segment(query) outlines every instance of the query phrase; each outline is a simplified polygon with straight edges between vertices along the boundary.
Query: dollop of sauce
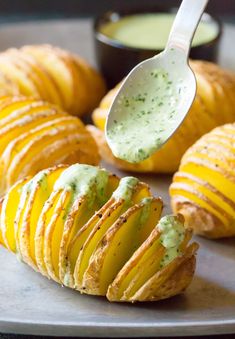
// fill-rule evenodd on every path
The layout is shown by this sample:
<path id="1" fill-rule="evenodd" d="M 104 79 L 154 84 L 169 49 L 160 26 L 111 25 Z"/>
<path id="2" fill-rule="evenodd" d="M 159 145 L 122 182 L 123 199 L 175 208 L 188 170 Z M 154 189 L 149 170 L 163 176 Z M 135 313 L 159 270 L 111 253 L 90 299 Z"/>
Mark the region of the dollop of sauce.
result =
<path id="1" fill-rule="evenodd" d="M 165 47 L 173 22 L 175 18 L 175 14 L 171 13 L 154 13 L 150 14 L 138 14 L 126 16 L 117 19 L 117 21 L 106 23 L 100 27 L 100 32 L 110 38 L 118 41 L 127 46 L 146 49 L 161 50 Z M 211 41 L 218 35 L 218 25 L 214 22 L 201 21 L 198 27 L 191 46 L 197 46 Z"/>
<path id="2" fill-rule="evenodd" d="M 161 218 L 157 226 L 161 233 L 160 239 L 160 243 L 166 248 L 166 252 L 160 264 L 161 268 L 165 266 L 175 259 L 179 254 L 180 256 L 180 251 L 179 249 L 180 245 L 184 239 L 185 235 L 185 230 L 184 225 L 180 222 L 179 221 L 176 216 L 170 215 Z"/>
<path id="3" fill-rule="evenodd" d="M 59 178 L 57 180 L 54 186 L 55 191 L 60 189 L 67 190 L 72 192 L 74 198 L 86 196 L 88 200 L 88 202 L 92 203 L 95 197 L 99 200 L 102 205 L 106 200 L 105 188 L 106 188 L 108 181 L 108 171 L 100 168 L 88 165 L 78 164 L 74 164 L 63 171 Z"/>
<path id="4" fill-rule="evenodd" d="M 137 178 L 129 176 L 130 177 L 125 177 L 120 180 L 119 185 L 115 191 L 113 192 L 112 196 L 115 200 L 119 200 L 122 199 L 126 201 L 126 203 L 130 202 L 133 192 L 133 191 L 138 183 L 139 181 Z"/>
<path id="5" fill-rule="evenodd" d="M 40 185 L 44 191 L 47 187 L 47 170 L 43 170 L 38 173 L 27 183 L 23 186 L 23 192 L 28 193 L 29 193 L 34 190 L 37 185 Z"/>
<path id="6" fill-rule="evenodd" d="M 164 144 L 173 130 L 174 131 L 177 124 L 178 114 L 178 107 L 182 101 L 183 94 L 185 89 L 181 77 L 173 81 L 165 70 L 161 69 L 155 69 L 157 70 L 143 71 L 143 77 L 136 83 L 130 83 L 125 95 L 121 95 L 115 110 L 115 115 L 116 119 L 112 121 L 107 131 L 107 135 L 113 154 L 117 157 L 132 163 L 137 163 L 146 159 Z"/>

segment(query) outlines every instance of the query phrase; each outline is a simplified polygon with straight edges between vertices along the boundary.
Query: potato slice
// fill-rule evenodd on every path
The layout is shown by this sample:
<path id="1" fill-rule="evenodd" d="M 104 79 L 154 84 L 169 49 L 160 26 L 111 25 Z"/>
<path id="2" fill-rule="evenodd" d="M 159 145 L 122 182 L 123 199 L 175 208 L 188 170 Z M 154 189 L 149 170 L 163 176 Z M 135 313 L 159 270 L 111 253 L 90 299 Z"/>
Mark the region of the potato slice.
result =
<path id="1" fill-rule="evenodd" d="M 69 244 L 67 254 L 68 252 L 68 260 L 66 272 L 66 280 L 63 281 L 65 285 L 70 287 L 75 288 L 74 277 L 74 272 L 77 260 L 79 253 L 83 246 L 90 233 L 98 223 L 106 211 L 110 209 L 110 207 L 114 204 L 114 200 L 112 197 L 102 208 L 95 213 L 92 217 L 77 233 L 74 237 Z"/>
<path id="2" fill-rule="evenodd" d="M 21 251 L 21 254 L 24 259 L 24 261 L 35 269 L 37 268 L 35 257 L 35 234 L 37 226 L 38 221 L 44 205 L 51 193 L 53 189 L 54 184 L 56 180 L 63 170 L 64 170 L 65 166 L 60 166 L 41 171 L 37 174 L 23 189 L 29 189 L 30 195 L 27 204 L 25 208 L 24 215 L 22 219 L 22 225 L 20 229 L 19 239 Z"/>
<path id="3" fill-rule="evenodd" d="M 53 103 L 58 104 L 61 108 L 62 104 L 62 101 L 60 96 L 56 85 L 55 82 L 48 72 L 46 70 L 41 64 L 41 63 L 36 61 L 36 59 L 26 53 L 22 52 L 22 50 L 18 50 L 20 54 L 20 58 L 31 68 L 30 75 L 34 74 L 37 85 L 42 91 L 42 87 L 44 87 L 42 99 L 46 100 Z"/>
<path id="4" fill-rule="evenodd" d="M 41 107 L 37 107 L 28 112 L 27 111 L 28 115 L 18 119 L 12 122 L 0 129 L 1 140 L 0 147 L 0 153 L 2 153 L 12 140 L 13 141 L 18 137 L 27 132 L 43 124 L 43 123 L 50 122 L 50 125 L 53 126 L 53 123 L 56 123 L 56 119 L 58 119 L 61 115 L 51 109 L 44 109 L 43 111 Z"/>
<path id="5" fill-rule="evenodd" d="M 35 257 L 37 266 L 40 273 L 46 276 L 50 279 L 50 276 L 47 270 L 44 253 L 44 247 L 45 233 L 47 226 L 51 220 L 55 212 L 56 207 L 60 197 L 60 192 L 58 191 L 53 191 L 48 200 L 46 201 L 44 205 L 38 221 L 36 230 L 35 235 Z"/>
<path id="6" fill-rule="evenodd" d="M 71 201 L 73 193 L 65 189 L 63 190 L 59 190 L 59 198 L 52 216 L 51 219 L 46 226 L 44 238 L 44 257 L 46 268 L 48 273 L 51 278 L 59 283 L 62 283 L 59 278 L 59 257 L 60 245 L 64 228 L 64 222 L 67 216 L 69 210 L 71 206 Z"/>
<path id="7" fill-rule="evenodd" d="M 129 178 L 128 177 L 121 180 L 117 189 L 113 194 L 114 202 L 107 210 L 102 216 L 98 223 L 94 227 L 89 233 L 88 237 L 86 241 L 83 240 L 82 249 L 78 257 L 74 271 L 74 276 L 76 288 L 80 289 L 83 287 L 82 284 L 83 276 L 88 266 L 90 258 L 96 247 L 103 237 L 106 232 L 122 214 L 126 212 L 128 208 L 141 200 L 145 197 L 148 197 L 150 193 L 149 192 L 148 186 L 138 182 L 134 177 L 129 179 L 135 179 L 132 183 L 128 183 Z"/>
<path id="8" fill-rule="evenodd" d="M 14 185 L 13 185 L 5 196 L 2 203 L 1 218 L 0 220 L 1 226 L 2 237 L 6 247 L 11 251 L 15 253 L 16 253 L 15 230 L 14 220 L 15 220 L 17 212 L 21 197 L 21 191 L 23 187 L 30 179 L 31 178 L 26 178 L 28 179 L 23 179 L 19 181 Z"/>
<path id="9" fill-rule="evenodd" d="M 128 301 L 132 300 L 132 296 L 136 294 L 139 289 L 153 276 L 159 271 L 165 268 L 161 265 L 167 266 L 172 265 L 170 259 L 164 259 L 169 257 L 163 244 L 162 246 L 161 232 L 159 228 L 160 221 L 146 240 L 136 251 L 130 259 L 120 271 L 108 289 L 107 298 L 111 301 Z M 185 230 L 184 237 L 179 245 L 179 248 L 177 258 L 184 254 L 188 242 L 191 238 L 192 234 L 191 230 Z M 180 215 L 176 217 L 170 217 L 178 223 L 183 224 L 183 219 Z"/>
<path id="10" fill-rule="evenodd" d="M 35 161 L 36 156 L 40 162 L 39 161 L 38 167 L 44 168 L 48 166 L 48 161 L 51 165 L 51 160 L 48 156 L 47 146 L 53 149 L 54 143 L 61 139 L 65 141 L 69 144 L 74 143 L 78 140 L 84 142 L 90 137 L 86 134 L 82 135 L 78 132 L 78 127 L 76 123 L 72 121 L 73 117 L 64 117 L 60 123 L 58 120 L 57 127 L 52 128 L 53 122 L 48 123 L 45 129 L 41 125 L 38 129 L 38 134 L 33 131 L 32 130 L 26 139 L 24 134 L 13 141 L 15 142 L 10 143 L 3 154 L 2 158 L 4 162 L 4 168 L 8 170 L 7 181 L 7 185 L 9 186 L 19 178 L 23 176 L 30 171 L 32 159 Z M 19 148 L 16 156 L 14 153 L 14 149 L 18 143 Z M 28 139 L 32 135 L 32 140 Z M 45 162 L 43 166 L 43 158 Z M 61 151 L 64 152 L 63 148 Z"/>
<path id="11" fill-rule="evenodd" d="M 88 267 L 85 272 L 83 278 L 83 284 L 82 288 L 84 292 L 91 294 L 105 295 L 107 291 L 109 284 L 113 281 L 117 274 L 123 266 L 129 259 L 134 252 L 146 239 L 149 235 L 159 219 L 162 211 L 162 201 L 159 199 L 148 198 L 143 200 L 140 204 L 135 205 L 129 209 L 123 214 L 120 217 L 105 234 L 90 259 Z"/>
<path id="12" fill-rule="evenodd" d="M 40 63 L 41 63 L 46 70 L 51 76 L 56 84 L 57 88 L 59 92 L 63 103 L 63 107 L 67 109 L 70 105 L 71 101 L 73 97 L 73 81 L 72 74 L 71 70 L 68 65 L 62 57 L 57 53 L 57 49 L 46 45 L 44 45 L 42 49 L 41 46 L 26 46 L 22 49 L 28 54 L 31 55 Z"/>
<path id="13" fill-rule="evenodd" d="M 88 206 L 88 202 L 86 196 L 79 198 L 75 201 L 67 218 L 65 224 L 64 231 L 62 237 L 59 256 L 59 271 L 60 279 L 64 285 L 69 286 L 73 286 L 73 275 L 72 275 L 70 262 L 68 260 L 68 256 L 71 247 L 71 243 L 74 242 L 78 234 L 82 228 L 95 213 L 97 211 L 101 208 L 100 203 L 96 198 L 92 206 Z M 106 188 L 106 199 L 108 200 L 113 192 L 116 188 L 120 180 L 115 175 L 109 175 L 108 182 Z M 76 250 L 81 247 L 76 243 Z M 74 262 L 73 268 L 75 265 L 75 259 Z M 78 249 L 77 253 L 80 251 Z M 76 259 L 78 257 L 75 255 Z M 98 216 L 97 222 L 99 218 Z"/>
<path id="14" fill-rule="evenodd" d="M 4 246 L 5 247 L 6 247 L 3 237 L 1 223 L 0 226 L 0 245 Z M 1 198 L 0 201 L 0 216 L 2 211 L 2 206 L 4 198 Z"/>
<path id="15" fill-rule="evenodd" d="M 170 265 L 172 260 L 169 261 L 169 256 L 161 242 L 161 238 L 157 237 L 157 241 L 155 243 L 146 253 L 140 260 L 137 271 L 136 269 L 134 276 L 132 272 L 132 280 L 130 280 L 128 285 L 124 291 L 121 300 L 130 300 L 135 293 L 157 272 L 161 270 L 166 266 Z M 184 253 L 189 240 L 191 239 L 192 234 L 191 230 L 186 230 L 185 233 L 184 238 L 181 243 L 177 252 L 177 257 L 181 256 Z M 180 215 L 179 217 L 175 217 L 175 220 L 183 223 L 183 219 Z M 155 246 L 155 251 L 152 250 Z"/>
<path id="16" fill-rule="evenodd" d="M 107 298 L 111 301 L 120 301 L 122 297 L 124 292 L 128 287 L 131 282 L 136 277 L 134 276 L 139 275 L 139 272 L 143 270 L 143 267 L 146 268 L 145 263 L 150 257 L 151 259 L 154 254 L 157 260 L 157 254 L 162 258 L 165 251 L 163 247 L 160 243 L 160 232 L 156 226 L 151 233 L 144 243 L 139 247 L 127 263 L 123 267 L 117 275 L 113 282 L 110 285 L 107 292 Z M 159 262 L 157 261 L 157 267 L 159 267 Z"/>
<path id="17" fill-rule="evenodd" d="M 190 283 L 192 279 L 195 268 L 195 254 L 199 246 L 195 243 L 192 243 L 186 250 L 184 254 L 178 257 L 165 267 L 150 278 L 128 301 L 134 302 L 137 301 L 151 301 L 168 298 L 173 296 L 182 292 L 187 288 Z"/>
<path id="18" fill-rule="evenodd" d="M 36 98 L 40 98 L 40 95 L 36 86 L 35 85 L 24 71 L 16 64 L 15 64 L 14 60 L 11 56 L 10 53 L 1 53 L 0 56 L 0 71 L 15 82 L 16 82 L 19 88 L 21 94 L 28 96 L 32 96 Z"/>

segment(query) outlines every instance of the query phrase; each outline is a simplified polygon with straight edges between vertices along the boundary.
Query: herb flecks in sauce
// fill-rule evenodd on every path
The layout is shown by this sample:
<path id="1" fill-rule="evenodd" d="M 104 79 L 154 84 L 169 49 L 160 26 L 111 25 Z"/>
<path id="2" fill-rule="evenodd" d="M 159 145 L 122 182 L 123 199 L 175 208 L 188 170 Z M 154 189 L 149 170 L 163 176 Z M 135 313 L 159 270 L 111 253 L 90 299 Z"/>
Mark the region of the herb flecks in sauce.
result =
<path id="1" fill-rule="evenodd" d="M 182 93 L 182 79 L 178 79 L 177 83 L 172 80 L 167 72 L 162 69 L 157 69 L 146 72 L 138 83 L 134 87 L 140 90 L 134 93 L 131 86 L 127 89 L 127 94 L 120 97 L 118 103 L 115 116 L 118 116 L 108 130 L 107 135 L 112 144 L 112 150 L 115 156 L 132 163 L 137 163 L 144 160 L 162 146 L 169 136 L 169 132 L 174 132 L 176 124 L 176 117 L 178 112 L 177 107 L 180 101 Z"/>
<path id="2" fill-rule="evenodd" d="M 88 205 L 92 205 L 95 198 L 99 201 L 101 205 L 106 201 L 106 188 L 108 181 L 108 172 L 105 170 L 94 166 L 78 164 L 75 164 L 65 169 L 56 182 L 54 186 L 54 190 L 67 190 L 72 192 L 72 201 L 80 197 L 86 196 L 88 203 Z"/>
<path id="3" fill-rule="evenodd" d="M 165 254 L 160 264 L 161 268 L 165 266 L 175 259 L 180 253 L 180 246 L 184 239 L 185 235 L 185 230 L 184 226 L 176 217 L 172 215 L 168 215 L 160 219 L 160 220 L 157 227 L 161 231 L 160 242 L 165 248 L 166 250 Z"/>
<path id="4" fill-rule="evenodd" d="M 120 180 L 118 188 L 113 192 L 113 198 L 117 200 L 122 199 L 126 201 L 126 203 L 129 203 L 131 199 L 136 186 L 139 182 L 139 180 L 137 178 L 133 177 L 125 177 Z"/>

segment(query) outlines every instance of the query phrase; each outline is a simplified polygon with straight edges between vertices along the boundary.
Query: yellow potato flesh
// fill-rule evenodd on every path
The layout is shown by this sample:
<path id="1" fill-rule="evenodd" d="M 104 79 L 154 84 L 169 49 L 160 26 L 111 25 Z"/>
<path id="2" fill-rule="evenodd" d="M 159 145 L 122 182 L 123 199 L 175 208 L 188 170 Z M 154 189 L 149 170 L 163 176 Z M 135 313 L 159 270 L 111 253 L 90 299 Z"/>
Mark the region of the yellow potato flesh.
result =
<path id="1" fill-rule="evenodd" d="M 27 151 L 26 147 L 24 150 L 24 144 L 27 142 L 26 139 L 22 141 L 21 145 L 19 146 L 18 153 L 17 157 L 12 154 L 11 161 L 14 165 L 13 167 L 11 163 L 9 166 L 9 172 L 12 172 L 11 180 L 12 182 L 16 181 L 20 174 L 22 170 L 33 157 L 40 153 L 42 149 L 56 141 L 65 138 L 69 132 L 76 132 L 77 128 L 75 124 L 71 124 L 70 130 L 63 125 L 61 130 L 58 125 L 54 133 L 50 135 L 46 130 L 42 132 L 37 134 L 42 137 L 39 139 L 34 135 L 31 141 L 32 145 L 30 148 L 30 152 L 25 152 Z M 17 167 L 15 164 L 17 161 Z M 21 155 L 20 150 L 22 150 Z"/>
<path id="2" fill-rule="evenodd" d="M 12 96 L 11 98 L 7 97 L 5 100 L 1 100 L 0 103 L 0 126 L 3 127 L 5 126 L 5 121 L 4 119 L 9 117 L 14 111 L 17 111 L 22 109 L 30 105 L 36 101 L 33 99 L 25 98 L 24 97 L 16 99 L 15 97 L 13 102 L 12 100 Z M 18 117 L 16 114 L 15 119 L 19 118 Z M 3 125 L 2 122 L 2 121 L 4 121 Z"/>
<path id="3" fill-rule="evenodd" d="M 47 94 L 46 93 L 45 88 L 42 83 L 40 78 L 35 70 L 33 70 L 29 63 L 25 60 L 23 52 L 22 54 L 18 49 L 13 49 L 8 51 L 8 55 L 10 59 L 21 72 L 26 75 L 27 79 L 32 82 L 32 84 L 36 87 L 38 92 L 40 96 L 40 97 L 45 99 L 47 98 Z"/>
<path id="4" fill-rule="evenodd" d="M 11 61 L 9 57 L 4 56 L 0 56 L 0 71 L 17 83 L 19 87 L 20 93 L 27 96 L 38 96 L 38 91 L 36 87 L 30 79 L 26 76 L 24 72 L 20 69 L 12 62 Z"/>
<path id="5" fill-rule="evenodd" d="M 81 285 L 85 269 L 86 271 L 91 256 L 99 242 L 102 238 L 106 232 L 112 225 L 130 206 L 130 204 L 126 205 L 124 200 L 122 201 L 117 201 L 106 213 L 101 219 L 100 221 L 92 231 L 89 236 L 82 249 L 78 258 L 75 269 L 75 279 L 77 279 L 77 284 L 80 283 Z M 137 203 L 146 196 L 147 198 L 150 194 L 148 187 L 149 186 L 143 185 L 140 183 L 136 189 L 132 193 L 131 204 Z"/>
<path id="6" fill-rule="evenodd" d="M 24 191 L 23 194 L 21 194 L 20 200 L 18 208 L 16 215 L 15 222 L 17 226 L 15 229 L 15 233 L 16 249 L 17 253 L 22 257 L 21 244 L 21 238 L 22 236 L 25 237 L 25 233 L 23 227 L 23 223 L 25 211 L 26 211 L 28 202 L 30 195 L 31 194 L 27 191 Z M 27 258 L 22 258 L 23 260 L 26 259 L 27 261 Z"/>
<path id="7" fill-rule="evenodd" d="M 51 172 L 47 175 L 45 188 L 43 189 L 39 186 L 34 196 L 33 205 L 31 210 L 30 213 L 30 256 L 34 262 L 36 262 L 35 257 L 35 236 L 37 224 L 43 207 L 46 201 L 49 197 L 52 191 L 53 191 L 53 187 L 55 182 L 64 169 L 65 168 L 57 168 Z"/>
<path id="8" fill-rule="evenodd" d="M 69 246 L 68 251 L 68 258 L 70 265 L 71 272 L 73 273 L 75 268 L 76 263 L 78 256 L 79 253 L 82 247 L 89 235 L 91 231 L 99 221 L 99 217 L 96 215 L 92 218 L 93 219 L 88 221 L 90 222 L 81 229 L 81 230 L 75 237 Z"/>
<path id="9" fill-rule="evenodd" d="M 7 130 L 5 134 L 2 133 L 0 128 L 0 132 L 2 136 L 0 146 L 0 152 L 3 152 L 4 150 L 12 140 L 14 140 L 19 136 L 31 130 L 36 127 L 37 127 L 41 124 L 48 122 L 51 122 L 51 126 L 53 126 L 53 121 L 60 116 L 59 114 L 53 116 L 47 108 L 47 110 L 43 112 L 41 108 L 34 108 L 30 113 L 31 117 L 31 121 L 27 119 L 27 121 L 24 125 L 23 122 L 24 120 L 15 121 L 14 124 L 14 128 L 8 131 Z M 26 144 L 28 139 L 24 139 L 24 144 Z"/>
<path id="10" fill-rule="evenodd" d="M 235 182 L 233 182 L 225 177 L 222 173 L 217 172 L 211 169 L 204 166 L 199 166 L 195 164 L 191 163 L 189 164 L 183 165 L 181 168 L 182 171 L 190 173 L 206 181 L 213 186 L 219 191 L 220 191 L 228 198 L 235 202 Z"/>
<path id="11" fill-rule="evenodd" d="M 99 210 L 97 209 L 98 212 L 91 218 L 87 224 L 84 224 L 84 228 L 83 226 L 80 232 L 79 230 L 74 234 L 70 234 L 72 235 L 69 240 L 68 253 L 68 257 L 71 270 L 71 273 L 73 273 L 78 256 L 79 252 L 85 241 L 88 237 L 91 231 L 95 226 L 100 219 L 98 215 L 102 215 L 105 210 L 110 207 L 110 202 L 108 202 Z M 115 176 L 109 176 L 108 185 L 107 183 L 106 192 L 107 198 L 110 197 L 113 192 L 117 187 L 119 182 L 119 179 Z M 96 211 L 95 209 L 94 212 Z M 76 226 L 76 221 L 75 224 Z"/>
<path id="12" fill-rule="evenodd" d="M 76 284 L 80 282 L 81 285 L 83 276 L 86 269 L 88 265 L 90 258 L 96 247 L 98 243 L 102 238 L 106 232 L 119 217 L 122 214 L 126 211 L 125 205 L 124 201 L 119 201 L 114 203 L 110 209 L 103 216 L 98 223 L 89 234 L 88 238 L 84 244 L 77 261 L 75 269 L 75 280 L 77 280 Z"/>
<path id="13" fill-rule="evenodd" d="M 60 245 L 64 228 L 64 222 L 66 218 L 70 208 L 71 204 L 72 193 L 66 190 L 65 194 L 65 198 L 62 198 L 63 202 L 59 200 L 57 204 L 56 213 L 58 213 L 58 215 L 54 223 L 50 223 L 48 227 L 52 228 L 51 229 L 52 235 L 47 233 L 50 238 L 51 236 L 51 242 L 47 242 L 46 241 L 45 246 L 50 246 L 51 250 L 51 256 L 52 266 L 57 279 L 59 279 L 59 259 Z M 61 197 L 62 195 L 64 193 L 61 193 Z"/>
<path id="14" fill-rule="evenodd" d="M 171 196 L 175 195 L 186 198 L 187 200 L 195 202 L 198 206 L 203 208 L 207 210 L 215 216 L 225 225 L 229 224 L 229 220 L 218 212 L 215 208 L 212 208 L 210 203 L 198 197 L 196 193 L 188 192 L 190 191 L 181 188 L 177 188 L 172 186 L 170 192 Z"/>
<path id="15" fill-rule="evenodd" d="M 12 187 L 6 195 L 4 199 L 2 212 L 1 215 L 1 228 L 3 228 L 3 233 L 4 241 L 8 249 L 15 253 L 16 251 L 15 231 L 15 227 L 14 222 L 18 208 L 21 197 L 21 190 L 24 185 L 27 182 L 24 180 L 19 182 L 13 186 Z"/>
<path id="16" fill-rule="evenodd" d="M 63 232 L 65 218 L 66 220 L 67 213 L 71 203 L 71 198 L 72 192 L 65 190 L 59 190 L 59 198 L 58 200 L 51 218 L 46 225 L 44 237 L 44 258 L 48 274 L 49 274 L 51 278 L 58 282 L 59 282 L 59 267 L 58 269 L 59 261 L 59 254 L 60 244 Z"/>
<path id="17" fill-rule="evenodd" d="M 69 107 L 73 93 L 72 88 L 73 90 L 73 81 L 71 72 L 68 67 L 62 59 L 54 53 L 49 50 L 44 50 L 29 48 L 26 52 L 34 57 L 35 57 L 38 62 L 42 64 L 47 71 L 53 78 L 55 82 L 61 96 L 64 107 Z"/>
<path id="18" fill-rule="evenodd" d="M 20 58 L 30 65 L 31 70 L 31 74 L 35 74 L 35 80 L 38 87 L 39 87 L 43 94 L 42 98 L 49 101 L 50 102 L 56 103 L 60 106 L 62 106 L 62 102 L 56 87 L 50 76 L 50 74 L 45 71 L 39 62 L 37 62 L 30 56 L 24 53 L 20 53 Z"/>
<path id="19" fill-rule="evenodd" d="M 40 216 L 39 223 L 36 230 L 35 241 L 35 255 L 37 266 L 42 274 L 43 274 L 49 277 L 47 267 L 46 268 L 45 251 L 44 247 L 45 245 L 45 234 L 47 226 L 54 215 L 57 204 L 60 197 L 60 192 L 58 191 L 51 195 L 47 201 L 49 208 L 46 206 L 45 210 L 43 210 Z"/>
<path id="20" fill-rule="evenodd" d="M 165 250 L 163 246 L 158 242 L 157 241 L 158 245 L 159 246 L 155 245 L 155 249 L 154 253 L 150 254 L 151 250 L 150 252 L 149 250 L 141 265 L 136 268 L 134 278 L 129 282 L 129 286 L 125 292 L 124 290 L 124 295 L 125 299 L 129 299 L 131 297 L 138 291 L 140 287 L 144 285 L 146 281 L 148 281 L 154 274 L 160 270 L 160 264 L 165 252 Z"/>
<path id="21" fill-rule="evenodd" d="M 145 267 L 146 262 L 154 255 L 155 256 L 158 251 L 159 251 L 160 247 L 159 237 L 154 241 L 152 245 L 143 252 L 141 256 L 137 262 L 133 264 L 133 266 L 129 271 L 124 274 L 123 275 L 118 290 L 117 299 L 119 299 L 120 300 L 123 295 L 124 292 L 128 287 L 133 279 L 138 275 L 140 271 L 141 273 Z"/>
<path id="22" fill-rule="evenodd" d="M 193 180 L 193 178 L 183 177 L 182 176 L 177 178 L 175 175 L 174 182 L 183 183 L 188 185 L 192 187 L 196 190 L 204 195 L 204 196 L 209 198 L 215 204 L 219 207 L 223 209 L 227 212 L 231 218 L 235 217 L 235 210 L 233 206 L 232 207 L 233 202 L 231 200 L 231 206 L 230 204 L 226 202 L 225 197 L 224 198 L 219 195 L 220 192 L 213 192 L 211 189 L 204 185 L 198 182 Z"/>
<path id="23" fill-rule="evenodd" d="M 158 240 L 160 235 L 158 232 L 155 236 L 157 240 L 151 242 L 151 245 L 143 247 L 143 252 L 138 260 L 134 262 L 134 259 L 129 259 L 133 262 L 126 269 L 124 265 L 123 272 L 124 273 L 120 272 L 120 279 L 119 284 L 118 294 L 117 298 L 120 299 L 124 291 L 127 287 L 132 279 L 135 277 L 139 270 L 141 270 L 145 267 L 144 263 L 148 258 L 154 254 L 159 247 L 159 242 Z M 151 203 L 150 207 L 149 216 L 144 224 L 137 234 L 137 232 L 133 232 L 134 236 L 132 234 L 132 242 L 136 243 L 136 250 L 149 236 L 153 238 L 152 234 L 150 234 L 158 222 L 160 218 L 162 210 L 162 202 L 158 199 L 154 199 Z M 108 251 L 105 258 L 109 258 L 109 253 Z M 135 236 L 136 238 L 135 242 L 134 240 Z"/>
<path id="24" fill-rule="evenodd" d="M 99 280 L 100 280 L 99 288 L 99 292 L 101 295 L 105 295 L 107 291 L 108 286 L 114 279 L 120 269 L 125 263 L 129 258 L 133 252 L 133 246 L 134 248 L 133 239 L 133 234 L 135 234 L 138 223 L 141 213 L 141 208 L 138 208 L 131 216 L 126 219 L 127 220 L 122 226 L 119 231 L 117 236 L 113 239 L 108 252 L 103 263 L 102 269 Z M 83 278 L 85 279 L 86 274 Z"/>
<path id="25" fill-rule="evenodd" d="M 82 227 L 88 221 L 95 211 L 95 209 L 93 208 L 87 208 L 87 201 L 86 197 L 82 197 L 84 198 L 81 198 L 81 202 L 79 204 L 80 199 L 79 198 L 77 202 L 74 203 L 79 205 L 76 209 L 75 214 L 73 217 L 72 224 L 67 232 L 63 232 L 62 238 L 61 241 L 62 247 L 60 247 L 59 262 L 60 262 L 59 275 L 60 280 L 66 285 L 65 281 L 64 283 L 65 274 L 68 273 L 68 267 L 69 267 L 69 274 L 71 278 L 72 276 L 71 264 L 70 261 L 66 258 L 68 258 L 69 248 L 69 246 L 77 233 Z M 74 268 L 75 264 L 76 259 L 74 259 L 73 262 L 73 266 Z M 65 230 L 66 228 L 66 223 L 65 225 Z M 68 262 L 69 262 L 69 266 L 68 266 Z M 68 218 L 69 220 L 69 215 Z"/>

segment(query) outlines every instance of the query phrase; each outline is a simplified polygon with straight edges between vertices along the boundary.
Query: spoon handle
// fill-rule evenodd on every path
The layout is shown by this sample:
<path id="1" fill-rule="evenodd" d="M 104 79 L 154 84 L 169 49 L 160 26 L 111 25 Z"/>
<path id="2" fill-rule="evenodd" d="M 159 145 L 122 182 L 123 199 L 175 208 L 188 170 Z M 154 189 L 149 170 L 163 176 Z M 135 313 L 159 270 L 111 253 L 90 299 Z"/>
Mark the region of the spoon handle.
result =
<path id="1" fill-rule="evenodd" d="M 166 51 L 171 48 L 175 48 L 183 50 L 186 57 L 188 57 L 189 52 L 194 34 L 199 23 L 200 19 L 209 0 L 183 0 L 175 18 L 169 37 L 166 47 Z"/>

